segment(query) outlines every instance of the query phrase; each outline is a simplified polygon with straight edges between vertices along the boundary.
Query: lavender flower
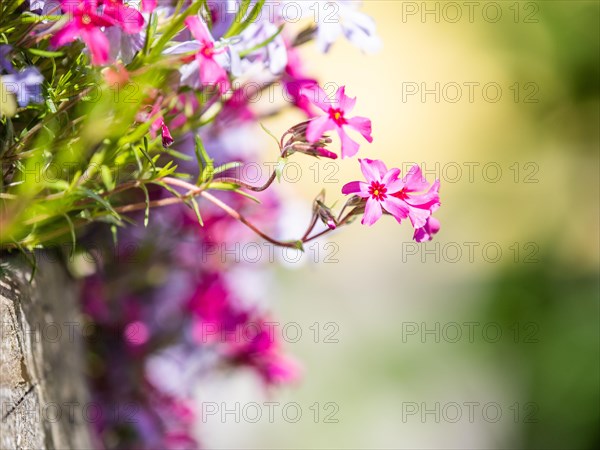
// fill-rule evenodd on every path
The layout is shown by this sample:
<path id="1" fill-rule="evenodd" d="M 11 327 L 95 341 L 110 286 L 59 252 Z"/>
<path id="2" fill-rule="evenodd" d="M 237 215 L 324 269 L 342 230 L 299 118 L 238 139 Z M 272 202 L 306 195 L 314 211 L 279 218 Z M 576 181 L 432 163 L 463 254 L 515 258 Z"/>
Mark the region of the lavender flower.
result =
<path id="1" fill-rule="evenodd" d="M 0 69 L 4 70 L 7 73 L 12 73 L 15 71 L 14 70 L 11 63 L 6 57 L 6 56 L 12 49 L 13 48 L 9 45 L 0 45 Z"/>
<path id="2" fill-rule="evenodd" d="M 360 2 L 348 0 L 317 0 L 313 2 L 300 2 L 302 17 L 312 19 L 317 25 L 317 46 L 324 53 L 328 52 L 331 46 L 342 34 L 354 45 L 364 52 L 371 53 L 378 51 L 382 45 L 380 39 L 377 35 L 375 24 L 371 17 L 359 11 Z M 298 13 L 297 8 L 288 8 L 282 7 L 282 19 L 294 22 L 299 18 L 293 15 Z M 286 17 L 286 13 L 290 13 L 290 17 Z"/>
<path id="3" fill-rule="evenodd" d="M 14 94 L 20 107 L 25 107 L 29 105 L 29 103 L 42 103 L 43 99 L 41 89 L 41 83 L 45 80 L 37 68 L 32 66 L 25 69 L 20 72 L 3 76 L 2 81 L 7 92 Z"/>

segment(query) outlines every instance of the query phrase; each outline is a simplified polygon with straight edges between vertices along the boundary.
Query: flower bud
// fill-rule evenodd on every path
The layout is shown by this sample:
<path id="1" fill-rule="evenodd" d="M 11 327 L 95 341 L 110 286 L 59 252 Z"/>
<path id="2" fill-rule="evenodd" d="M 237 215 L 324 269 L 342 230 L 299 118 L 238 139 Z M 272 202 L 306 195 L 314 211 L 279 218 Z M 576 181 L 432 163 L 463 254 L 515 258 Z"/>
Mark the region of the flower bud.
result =
<path id="1" fill-rule="evenodd" d="M 323 204 L 320 200 L 315 200 L 315 206 L 317 214 L 321 221 L 326 225 L 327 225 L 330 230 L 333 230 L 337 228 L 337 222 L 334 216 L 329 208 Z"/>
<path id="2" fill-rule="evenodd" d="M 325 148 L 327 145 L 332 143 L 332 139 L 327 136 L 322 136 L 320 139 L 313 143 L 308 142 L 306 135 L 306 132 L 309 122 L 302 122 L 289 129 L 282 137 L 282 141 L 286 136 L 290 136 L 284 145 L 283 149 L 287 156 L 295 152 L 306 154 L 310 156 L 327 158 L 332 159 L 337 159 L 337 154 L 330 151 Z"/>

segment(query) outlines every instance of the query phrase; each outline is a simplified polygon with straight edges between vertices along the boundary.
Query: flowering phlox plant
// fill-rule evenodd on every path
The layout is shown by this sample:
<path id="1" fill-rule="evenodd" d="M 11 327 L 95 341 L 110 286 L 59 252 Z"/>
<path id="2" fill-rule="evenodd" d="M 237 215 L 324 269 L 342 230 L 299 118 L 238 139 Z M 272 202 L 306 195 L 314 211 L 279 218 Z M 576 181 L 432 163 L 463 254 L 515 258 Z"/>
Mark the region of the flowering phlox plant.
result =
<path id="1" fill-rule="evenodd" d="M 88 371 L 94 399 L 102 406 L 102 419 L 94 423 L 99 441 L 108 448 L 194 448 L 201 445 L 193 424 L 199 418 L 194 406 L 194 387 L 203 376 L 235 368 L 249 369 L 268 387 L 299 379 L 299 365 L 284 354 L 278 335 L 269 328 L 272 319 L 268 308 L 248 294 L 260 292 L 260 284 L 241 290 L 239 280 L 259 280 L 265 265 L 224 261 L 213 249 L 257 236 L 270 245 L 302 251 L 305 245 L 360 218 L 369 227 L 386 214 L 412 225 L 416 242 L 429 241 L 441 226 L 432 215 L 440 206 L 439 181 L 427 182 L 416 165 L 405 174 L 369 157 L 373 134 L 371 120 L 361 115 L 360 104 L 342 84 L 329 96 L 307 70 L 298 48 L 315 40 L 318 51 L 329 52 L 341 37 L 368 53 L 381 48 L 373 20 L 361 11 L 359 2 L 342 0 L 306 2 L 251 0 L 0 0 L 0 209 L 0 247 L 3 254 L 23 253 L 35 268 L 39 249 L 67 248 L 69 270 L 82 279 L 81 304 L 86 319 L 95 325 L 88 347 Z M 281 239 L 277 224 L 287 200 L 275 189 L 290 158 L 325 158 L 345 163 L 356 156 L 365 180 L 344 184 L 345 201 L 336 212 L 319 187 L 304 233 L 295 239 Z M 261 125 L 263 120 L 293 107 L 307 116 L 277 137 Z M 246 180 L 241 169 L 267 155 L 277 158 L 274 168 L 258 183 Z M 284 102 L 260 113 L 260 94 L 273 86 L 281 86 Z M 111 414 L 111 405 L 132 404 L 135 421 Z M 266 134 L 275 139 L 271 149 L 264 148 L 257 136 Z M 91 256 L 93 264 L 78 265 L 81 255 Z"/>

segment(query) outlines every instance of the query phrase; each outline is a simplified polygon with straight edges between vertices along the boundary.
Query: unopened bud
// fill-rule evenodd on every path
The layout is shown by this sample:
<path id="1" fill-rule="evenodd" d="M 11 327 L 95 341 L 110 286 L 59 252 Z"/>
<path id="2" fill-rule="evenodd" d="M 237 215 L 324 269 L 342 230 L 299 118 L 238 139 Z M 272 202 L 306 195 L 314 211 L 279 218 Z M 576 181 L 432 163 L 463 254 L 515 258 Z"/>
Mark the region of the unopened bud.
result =
<path id="1" fill-rule="evenodd" d="M 283 137 L 290 136 L 287 141 L 284 147 L 287 156 L 295 152 L 306 154 L 310 156 L 337 159 L 337 154 L 334 153 L 326 149 L 325 146 L 332 143 L 332 139 L 327 136 L 322 136 L 320 139 L 313 143 L 309 142 L 306 136 L 306 132 L 308 127 L 309 121 L 305 121 L 296 125 L 288 130 Z"/>
<path id="2" fill-rule="evenodd" d="M 333 230 L 337 228 L 337 222 L 334 216 L 329 208 L 323 204 L 320 200 L 316 200 L 315 205 L 318 215 L 321 221 L 326 225 L 327 225 L 330 230 Z"/>

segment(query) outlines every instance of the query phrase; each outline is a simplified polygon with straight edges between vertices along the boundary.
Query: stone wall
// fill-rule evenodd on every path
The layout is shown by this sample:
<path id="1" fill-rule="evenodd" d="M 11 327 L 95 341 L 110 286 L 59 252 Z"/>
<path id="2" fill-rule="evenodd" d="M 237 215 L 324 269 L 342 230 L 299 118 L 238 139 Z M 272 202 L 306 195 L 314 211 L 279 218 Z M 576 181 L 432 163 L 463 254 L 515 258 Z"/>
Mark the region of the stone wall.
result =
<path id="1" fill-rule="evenodd" d="M 39 260 L 39 266 L 34 280 L 30 283 L 31 269 L 22 257 L 10 257 L 0 254 L 0 330 L 1 334 L 0 355 L 0 401 L 2 418 L 0 424 L 0 449 L 87 449 L 93 447 L 89 431 L 90 420 L 94 415 L 85 382 L 81 333 L 81 321 L 76 296 L 76 285 L 60 263 Z"/>

